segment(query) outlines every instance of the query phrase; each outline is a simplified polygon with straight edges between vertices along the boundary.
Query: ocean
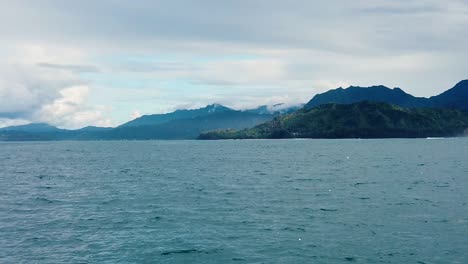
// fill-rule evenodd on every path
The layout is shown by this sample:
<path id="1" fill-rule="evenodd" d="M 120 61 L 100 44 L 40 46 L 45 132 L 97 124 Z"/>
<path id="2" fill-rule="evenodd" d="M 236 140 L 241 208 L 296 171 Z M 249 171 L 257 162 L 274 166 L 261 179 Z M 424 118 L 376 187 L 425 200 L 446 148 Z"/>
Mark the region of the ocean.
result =
<path id="1" fill-rule="evenodd" d="M 468 263 L 468 138 L 448 139 L 310 140 L 183 141 L 4 142 L 0 144 L 0 263 Z"/>

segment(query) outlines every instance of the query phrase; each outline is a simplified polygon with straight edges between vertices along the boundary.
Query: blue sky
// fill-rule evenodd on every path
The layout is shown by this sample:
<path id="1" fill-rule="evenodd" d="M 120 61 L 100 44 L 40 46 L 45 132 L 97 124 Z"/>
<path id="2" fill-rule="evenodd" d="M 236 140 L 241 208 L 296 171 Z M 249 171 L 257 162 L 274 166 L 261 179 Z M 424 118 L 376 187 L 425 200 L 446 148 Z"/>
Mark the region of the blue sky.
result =
<path id="1" fill-rule="evenodd" d="M 0 126 L 38 122 L 45 122 L 65 128 L 76 128 L 88 125 L 114 126 L 143 114 L 168 112 L 180 108 L 194 108 L 217 102 L 238 109 L 252 108 L 258 105 L 282 103 L 292 105 L 306 102 L 316 94 L 341 86 L 355 85 L 366 86 L 381 84 L 391 87 L 399 87 L 417 96 L 435 95 L 453 86 L 456 82 L 467 78 L 468 58 L 468 2 L 464 0 L 439 1 L 431 0 L 410 0 L 316 1 L 302 0 L 280 1 L 273 0 L 227 1 L 204 0 L 196 1 L 157 1 L 103 0 L 99 1 L 20 0 L 0 2 L 0 55 L 4 58 L 0 64 Z"/>

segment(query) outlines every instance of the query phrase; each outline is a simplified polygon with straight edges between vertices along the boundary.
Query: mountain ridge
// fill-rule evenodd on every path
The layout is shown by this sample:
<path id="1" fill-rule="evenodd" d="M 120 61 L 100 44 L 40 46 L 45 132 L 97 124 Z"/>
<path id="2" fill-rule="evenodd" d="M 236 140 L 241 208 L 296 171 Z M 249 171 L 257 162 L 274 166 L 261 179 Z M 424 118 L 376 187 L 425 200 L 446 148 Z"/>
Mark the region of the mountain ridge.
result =
<path id="1" fill-rule="evenodd" d="M 427 98 L 423 97 L 416 97 L 403 91 L 402 89 L 397 87 L 392 89 L 382 85 L 366 87 L 352 86 L 345 88 L 339 88 L 327 91 L 327 92 L 315 95 L 305 106 L 306 110 L 324 104 L 331 103 L 350 104 L 364 101 L 383 102 L 403 107 L 414 108 L 439 108 L 460 109 L 468 112 L 468 84 L 468 80 L 463 80 L 459 82 L 452 88 L 438 95 Z"/>
<path id="2" fill-rule="evenodd" d="M 219 104 L 210 104 L 205 107 L 196 109 L 180 109 L 170 113 L 162 114 L 158 114 L 144 115 L 140 117 L 123 124 L 117 127 L 132 127 L 152 125 L 156 125 L 160 124 L 174 120 L 192 118 L 199 116 L 209 115 L 217 112 L 236 111 L 232 109 Z"/>
<path id="3" fill-rule="evenodd" d="M 233 129 L 237 130 L 250 128 L 271 120 L 297 113 L 311 110 L 329 104 L 342 104 L 346 105 L 369 101 L 379 103 L 383 103 L 410 109 L 424 109 L 428 108 L 443 109 L 457 109 L 468 112 L 468 80 L 462 80 L 452 88 L 440 94 L 429 98 L 415 97 L 398 88 L 391 89 L 382 85 L 372 86 L 367 88 L 355 86 L 351 86 L 347 88 L 339 88 L 320 94 L 315 95 L 301 110 L 299 106 L 286 107 L 283 103 L 271 106 L 264 105 L 253 109 L 242 110 L 235 110 L 219 104 L 213 104 L 197 109 L 183 109 L 165 114 L 146 115 L 130 121 L 115 128 L 106 128 L 90 126 L 75 130 L 62 129 L 43 123 L 38 123 L 0 128 L 0 140 L 83 140 L 106 139 L 194 139 L 201 133 L 213 130 Z M 439 120 L 438 122 L 442 125 L 445 124 Z"/>
<path id="4" fill-rule="evenodd" d="M 98 139 L 103 140 L 114 140 L 133 139 L 138 140 L 161 139 L 196 139 L 200 133 L 210 130 L 227 128 L 238 129 L 242 129 L 252 127 L 272 119 L 278 115 L 272 114 L 260 114 L 235 110 L 218 104 L 213 104 L 200 109 L 188 110 L 178 110 L 168 114 L 170 116 L 158 115 L 151 115 L 149 121 L 139 122 L 143 119 L 137 119 L 136 124 L 119 126 L 115 128 L 108 128 L 88 126 L 80 129 L 72 130 L 61 129 L 42 123 L 36 123 L 20 126 L 13 126 L 0 129 L 0 140 L 94 140 Z"/>
<path id="5" fill-rule="evenodd" d="M 29 132 L 54 132 L 64 130 L 51 125 L 46 123 L 31 123 L 29 124 L 12 126 L 4 127 L 5 128 L 0 128 L 0 131 L 8 131 Z"/>

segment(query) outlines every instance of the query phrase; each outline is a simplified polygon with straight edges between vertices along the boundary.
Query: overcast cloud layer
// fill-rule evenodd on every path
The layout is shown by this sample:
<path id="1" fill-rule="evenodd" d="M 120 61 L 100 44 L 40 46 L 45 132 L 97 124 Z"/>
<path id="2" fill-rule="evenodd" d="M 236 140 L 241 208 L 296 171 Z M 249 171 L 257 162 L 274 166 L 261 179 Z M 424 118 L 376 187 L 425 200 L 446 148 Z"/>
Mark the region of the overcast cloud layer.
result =
<path id="1" fill-rule="evenodd" d="M 47 122 L 64 128 L 76 128 L 88 125 L 113 126 L 142 114 L 166 112 L 182 107 L 187 108 L 199 107 L 211 103 L 219 103 L 236 108 L 246 108 L 258 105 L 279 103 L 294 104 L 306 102 L 317 93 L 341 86 L 356 85 L 367 86 L 379 84 L 401 88 L 417 96 L 433 96 L 468 78 L 468 1 L 403 0 L 321 1 L 300 0 L 280 1 L 271 0 L 219 1 L 214 0 L 184 1 L 177 0 L 165 1 L 84 0 L 76 1 L 46 0 L 14 1 L 0 0 L 0 126 L 33 122 Z"/>

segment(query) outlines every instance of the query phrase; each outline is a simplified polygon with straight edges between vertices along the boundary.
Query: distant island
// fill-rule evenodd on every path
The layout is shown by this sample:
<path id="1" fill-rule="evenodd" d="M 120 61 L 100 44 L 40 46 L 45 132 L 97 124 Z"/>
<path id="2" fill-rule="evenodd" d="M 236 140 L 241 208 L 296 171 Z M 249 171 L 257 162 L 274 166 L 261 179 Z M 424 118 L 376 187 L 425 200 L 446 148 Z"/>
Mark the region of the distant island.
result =
<path id="1" fill-rule="evenodd" d="M 159 139 L 163 140 L 202 139 L 208 140 L 221 139 L 291 138 L 402 138 L 467 136 L 468 132 L 468 80 L 463 80 L 442 94 L 428 98 L 415 97 L 398 88 L 391 89 L 384 86 L 338 88 L 315 96 L 306 104 L 291 107 L 280 104 L 271 106 L 261 106 L 254 109 L 239 111 L 215 103 L 199 109 L 185 109 L 166 114 L 146 115 L 114 128 L 87 127 L 76 130 L 61 129 L 47 124 L 37 124 L 0 128 L 0 141 L 89 140 L 146 140 Z"/>

